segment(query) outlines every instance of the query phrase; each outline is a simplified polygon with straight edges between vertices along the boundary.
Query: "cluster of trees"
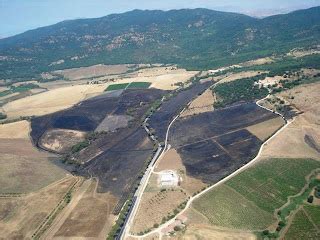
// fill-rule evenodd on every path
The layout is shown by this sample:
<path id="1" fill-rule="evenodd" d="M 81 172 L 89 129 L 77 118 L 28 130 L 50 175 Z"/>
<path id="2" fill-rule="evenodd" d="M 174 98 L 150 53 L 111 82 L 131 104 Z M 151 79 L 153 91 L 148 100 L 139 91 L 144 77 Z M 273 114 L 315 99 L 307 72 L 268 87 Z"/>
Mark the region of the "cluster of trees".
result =
<path id="1" fill-rule="evenodd" d="M 123 227 L 128 214 L 129 214 L 130 210 L 132 206 L 133 202 L 132 198 L 129 198 L 127 202 L 122 209 L 116 222 L 113 226 L 107 237 L 107 240 L 112 240 L 116 238 L 120 233 L 122 228 Z"/>
<path id="2" fill-rule="evenodd" d="M 261 87 L 254 83 L 261 79 L 265 78 L 266 74 L 261 74 L 261 75 L 249 78 L 246 78 L 231 82 L 219 84 L 213 89 L 214 93 L 218 96 L 218 101 L 214 103 L 214 108 L 219 108 L 224 107 L 231 104 L 242 101 L 250 101 L 258 99 L 265 97 L 268 93 L 268 89 Z"/>
<path id="3" fill-rule="evenodd" d="M 3 113 L 0 112 L 0 120 L 6 119 L 7 117 L 7 115 Z"/>

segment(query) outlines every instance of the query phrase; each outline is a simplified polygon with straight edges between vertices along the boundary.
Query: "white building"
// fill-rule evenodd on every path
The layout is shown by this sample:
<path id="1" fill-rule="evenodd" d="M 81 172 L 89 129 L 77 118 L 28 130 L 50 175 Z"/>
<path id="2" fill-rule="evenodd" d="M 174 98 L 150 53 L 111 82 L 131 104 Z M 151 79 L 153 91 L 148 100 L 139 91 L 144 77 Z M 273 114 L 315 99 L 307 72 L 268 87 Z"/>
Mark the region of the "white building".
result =
<path id="1" fill-rule="evenodd" d="M 159 175 L 159 180 L 161 187 L 164 187 L 177 186 L 179 182 L 179 178 L 178 174 L 174 171 L 170 170 L 166 171 L 162 171 Z"/>

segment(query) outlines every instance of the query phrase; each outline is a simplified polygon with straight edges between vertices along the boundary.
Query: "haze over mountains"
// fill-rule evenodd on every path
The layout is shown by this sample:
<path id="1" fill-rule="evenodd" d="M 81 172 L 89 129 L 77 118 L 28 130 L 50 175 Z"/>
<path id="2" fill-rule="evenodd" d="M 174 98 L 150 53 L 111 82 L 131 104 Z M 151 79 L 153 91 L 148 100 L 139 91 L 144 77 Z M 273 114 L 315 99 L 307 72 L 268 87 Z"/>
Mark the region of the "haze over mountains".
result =
<path id="1" fill-rule="evenodd" d="M 247 60 L 257 57 L 267 56 L 276 53 L 286 52 L 293 48 L 320 44 L 320 6 L 305 10 L 301 10 L 286 14 L 259 19 L 241 14 L 222 12 L 205 9 L 188 9 L 165 11 L 154 10 L 150 11 L 136 10 L 121 14 L 112 14 L 101 18 L 64 21 L 54 25 L 33 30 L 15 36 L 0 40 L 0 68 L 4 70 L 0 74 L 0 79 L 25 78 L 39 77 L 39 73 L 59 69 L 83 66 L 101 63 L 109 64 L 132 63 L 175 63 L 187 68 L 198 69 L 206 69 Z"/>

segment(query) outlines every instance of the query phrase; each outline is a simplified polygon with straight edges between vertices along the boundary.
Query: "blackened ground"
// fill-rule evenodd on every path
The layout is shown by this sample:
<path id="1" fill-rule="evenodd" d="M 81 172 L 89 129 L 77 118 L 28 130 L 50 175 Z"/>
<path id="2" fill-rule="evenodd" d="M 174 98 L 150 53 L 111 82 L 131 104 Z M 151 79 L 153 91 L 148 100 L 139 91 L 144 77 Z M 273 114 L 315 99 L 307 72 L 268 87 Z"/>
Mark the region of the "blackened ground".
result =
<path id="1" fill-rule="evenodd" d="M 139 176 L 143 171 L 146 166 L 148 159 L 152 156 L 153 150 L 153 144 L 149 139 L 145 131 L 142 127 L 139 127 L 134 130 L 124 129 L 117 133 L 122 136 L 122 140 L 119 137 L 118 141 L 113 140 L 113 145 L 106 149 L 100 154 L 80 167 L 77 172 L 82 175 L 99 178 L 99 183 L 98 192 L 110 192 L 119 199 L 118 208 L 114 210 L 116 214 L 121 208 L 128 196 L 132 191 Z"/>
<path id="2" fill-rule="evenodd" d="M 172 146 L 176 147 L 216 136 L 223 135 L 229 132 L 238 130 L 279 116 L 275 114 L 259 107 L 254 103 L 245 103 L 234 106 L 210 112 L 203 113 L 185 118 L 179 118 L 170 129 L 169 141 Z"/>
<path id="3" fill-rule="evenodd" d="M 31 135 L 34 143 L 38 146 L 40 137 L 48 130 L 56 128 L 76 130 L 89 132 L 94 131 L 99 124 L 103 121 L 107 114 L 118 114 L 125 115 L 129 109 L 131 114 L 134 115 L 133 117 L 141 118 L 141 116 L 148 108 L 151 103 L 165 94 L 165 91 L 154 89 L 133 89 L 121 92 L 121 94 L 114 94 L 113 92 L 89 99 L 80 103 L 72 108 L 47 115 L 39 117 L 33 119 L 31 123 L 32 130 Z"/>
<path id="4" fill-rule="evenodd" d="M 259 107 L 254 103 L 246 103 L 211 112 L 204 113 L 177 120 L 172 127 L 170 133 L 169 142 L 179 153 L 186 168 L 188 175 L 198 178 L 207 183 L 211 184 L 215 183 L 250 161 L 255 157 L 261 147 L 262 141 L 245 129 L 248 126 L 263 122 L 279 116 L 263 109 Z"/>
<path id="5" fill-rule="evenodd" d="M 77 163 L 78 167 L 74 167 L 74 172 L 80 175 L 88 177 L 95 177 L 99 179 L 98 192 L 109 192 L 118 198 L 118 204 L 114 212 L 118 213 L 129 194 L 134 188 L 149 159 L 151 158 L 154 151 L 154 145 L 141 125 L 143 116 L 151 106 L 153 102 L 162 98 L 168 92 L 155 89 L 131 89 L 124 91 L 120 94 L 106 94 L 84 101 L 77 105 L 69 109 L 52 114 L 33 119 L 31 124 L 32 130 L 31 135 L 35 143 L 38 144 L 41 137 L 46 131 L 57 128 L 64 129 L 79 130 L 89 132 L 94 131 L 99 124 L 104 120 L 107 114 L 120 115 L 126 115 L 130 114 L 131 118 L 130 124 L 125 128 L 120 128 L 112 132 L 98 134 L 88 147 L 70 156 L 68 160 Z"/>
<path id="6" fill-rule="evenodd" d="M 179 113 L 191 100 L 195 98 L 212 85 L 212 82 L 208 82 L 202 83 L 199 82 L 194 84 L 189 88 L 181 91 L 177 93 L 177 95 L 164 102 L 159 110 L 153 114 L 149 121 L 151 127 L 156 131 L 156 135 L 160 141 L 164 141 L 166 133 L 168 126 L 175 116 L 179 114 Z"/>

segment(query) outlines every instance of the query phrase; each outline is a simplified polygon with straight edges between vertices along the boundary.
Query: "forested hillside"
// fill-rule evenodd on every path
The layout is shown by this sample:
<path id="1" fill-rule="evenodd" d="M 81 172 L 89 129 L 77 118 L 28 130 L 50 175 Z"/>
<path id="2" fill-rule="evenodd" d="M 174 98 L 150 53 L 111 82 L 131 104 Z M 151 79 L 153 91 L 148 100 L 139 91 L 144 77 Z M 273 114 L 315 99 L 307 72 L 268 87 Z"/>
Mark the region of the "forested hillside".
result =
<path id="1" fill-rule="evenodd" d="M 165 11 L 146 11 L 136 10 L 121 14 L 113 14 L 101 18 L 64 21 L 54 25 L 33 30 L 5 39 L 0 40 L 0 79 L 37 78 L 41 72 L 102 63 L 108 64 L 131 63 L 174 63 L 190 69 L 208 69 L 240 62 L 257 57 L 267 56 L 274 53 L 285 52 L 295 47 L 313 46 L 320 43 L 320 6 L 287 14 L 258 19 L 241 14 L 220 12 L 206 9 L 189 9 Z"/>

